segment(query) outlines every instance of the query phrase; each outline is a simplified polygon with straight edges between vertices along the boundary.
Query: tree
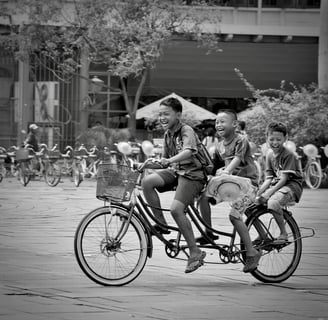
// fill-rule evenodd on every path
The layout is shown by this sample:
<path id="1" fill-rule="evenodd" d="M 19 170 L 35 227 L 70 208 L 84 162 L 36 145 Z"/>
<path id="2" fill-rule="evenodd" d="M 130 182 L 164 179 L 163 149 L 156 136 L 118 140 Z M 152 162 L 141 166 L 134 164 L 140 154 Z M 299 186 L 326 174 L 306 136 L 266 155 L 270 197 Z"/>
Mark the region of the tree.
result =
<path id="1" fill-rule="evenodd" d="M 265 132 L 267 124 L 272 121 L 281 121 L 287 125 L 289 133 L 289 139 L 295 142 L 297 145 L 302 146 L 308 143 L 312 143 L 318 146 L 323 146 L 328 143 L 328 133 L 327 129 L 328 117 L 328 91 L 319 88 L 315 83 L 308 86 L 302 86 L 298 87 L 291 83 L 289 89 L 283 80 L 279 89 L 274 89 L 260 90 L 255 88 L 250 84 L 239 70 L 234 69 L 243 82 L 248 90 L 252 93 L 253 97 L 249 102 L 250 108 L 240 114 L 239 118 L 246 121 L 246 126 L 248 134 L 251 140 L 259 145 L 265 142 Z"/>
<path id="2" fill-rule="evenodd" d="M 140 0 L 84 0 L 69 2 L 62 0 L 44 2 L 43 0 L 13 0 L 10 7 L 1 11 L 9 16 L 13 16 L 13 10 L 17 15 L 17 8 L 26 15 L 25 22 L 18 27 L 14 25 L 10 34 L 0 40 L 15 49 L 17 58 L 24 59 L 31 53 L 40 52 L 55 62 L 56 67 L 52 70 L 61 80 L 69 80 L 70 76 L 78 71 L 81 66 L 81 57 L 76 52 L 84 52 L 84 62 L 102 63 L 107 65 L 108 72 L 119 77 L 126 110 L 129 115 L 129 126 L 132 130 L 133 136 L 136 125 L 136 112 L 149 69 L 154 67 L 156 62 L 161 56 L 164 45 L 175 35 L 184 35 L 206 44 L 212 49 L 218 48 L 215 34 L 205 34 L 200 30 L 205 21 L 218 24 L 217 18 L 213 18 L 209 15 L 199 14 L 198 8 L 187 6 L 181 6 L 184 1 Z M 133 77 L 137 78 L 139 82 L 134 98 L 128 93 L 128 81 Z"/>

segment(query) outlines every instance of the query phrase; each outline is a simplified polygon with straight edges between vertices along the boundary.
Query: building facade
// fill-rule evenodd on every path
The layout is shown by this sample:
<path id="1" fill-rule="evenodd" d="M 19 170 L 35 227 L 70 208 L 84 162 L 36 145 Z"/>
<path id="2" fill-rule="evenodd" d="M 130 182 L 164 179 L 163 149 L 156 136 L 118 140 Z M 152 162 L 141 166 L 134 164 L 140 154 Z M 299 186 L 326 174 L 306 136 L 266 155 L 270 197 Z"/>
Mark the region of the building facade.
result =
<path id="1" fill-rule="evenodd" d="M 231 107 L 239 111 L 246 107 L 244 98 L 251 96 L 233 69 L 238 68 L 252 84 L 258 89 L 278 88 L 282 80 L 298 85 L 317 82 L 320 1 L 310 0 L 252 0 L 216 1 L 212 0 L 209 8 L 199 7 L 199 15 L 218 15 L 221 22 L 210 31 L 218 34 L 220 52 L 208 53 L 206 48 L 199 46 L 196 42 L 182 38 L 173 39 L 164 49 L 164 53 L 154 69 L 150 70 L 143 92 L 140 106 L 147 104 L 161 97 L 174 92 L 214 112 L 223 107 Z M 100 123 L 111 128 L 123 128 L 127 126 L 128 121 L 118 79 L 109 75 L 106 70 L 106 66 L 91 64 L 89 68 L 83 71 L 90 79 L 102 80 L 105 86 L 96 91 L 84 85 L 79 77 L 73 77 L 69 83 L 58 81 L 50 71 L 40 69 L 37 74 L 37 89 L 29 77 L 29 66 L 21 62 L 16 62 L 12 54 L 2 49 L 0 53 L 0 144 L 6 147 L 17 144 L 24 138 L 20 130 L 27 130 L 29 123 L 36 122 L 42 127 L 43 141 L 52 145 L 59 142 L 61 147 L 68 144 L 73 145 L 79 132 L 81 113 L 87 113 L 88 127 Z M 128 79 L 128 89 L 131 96 L 135 94 L 137 86 L 136 80 Z M 1 20 L 1 32 L 6 33 L 6 20 Z M 187 1 L 188 5 L 196 5 L 191 1 Z"/>

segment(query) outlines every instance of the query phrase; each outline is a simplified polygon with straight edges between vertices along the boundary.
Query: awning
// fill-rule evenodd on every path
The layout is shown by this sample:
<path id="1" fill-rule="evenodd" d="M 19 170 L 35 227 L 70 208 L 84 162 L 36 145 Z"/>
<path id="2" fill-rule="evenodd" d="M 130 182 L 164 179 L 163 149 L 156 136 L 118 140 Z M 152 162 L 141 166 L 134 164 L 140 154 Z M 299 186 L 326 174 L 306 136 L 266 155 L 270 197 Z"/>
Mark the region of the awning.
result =
<path id="1" fill-rule="evenodd" d="M 171 94 L 160 99 L 152 103 L 137 110 L 136 117 L 138 119 L 154 119 L 154 120 L 158 118 L 159 105 L 163 100 L 168 98 L 173 97 L 179 100 L 183 106 L 183 110 L 182 114 L 188 114 L 188 117 L 196 119 L 200 121 L 208 120 L 217 118 L 215 114 L 187 100 L 172 92 Z"/>

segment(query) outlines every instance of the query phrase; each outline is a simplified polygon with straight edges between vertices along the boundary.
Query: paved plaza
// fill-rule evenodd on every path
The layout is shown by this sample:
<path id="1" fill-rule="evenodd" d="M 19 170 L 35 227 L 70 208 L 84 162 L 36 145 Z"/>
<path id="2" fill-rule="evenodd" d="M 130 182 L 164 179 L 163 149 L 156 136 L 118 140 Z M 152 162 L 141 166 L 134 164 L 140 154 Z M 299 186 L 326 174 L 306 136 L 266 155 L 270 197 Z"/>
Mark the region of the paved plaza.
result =
<path id="1" fill-rule="evenodd" d="M 305 319 L 328 320 L 328 213 L 327 209 L 328 189 L 313 190 L 305 189 L 301 203 L 293 208 L 294 216 L 300 226 L 315 228 L 316 237 L 303 239 L 303 255 L 299 266 L 294 275 L 284 283 L 272 285 L 260 283 L 250 275 L 242 273 L 242 264 L 217 265 L 206 263 L 203 267 L 191 274 L 184 274 L 185 261 L 172 259 L 166 256 L 164 249 L 159 241 L 154 240 L 154 255 L 148 261 L 141 275 L 133 282 L 123 287 L 105 287 L 95 284 L 84 275 L 75 260 L 73 249 L 74 232 L 79 222 L 87 212 L 103 205 L 95 197 L 96 181 L 84 181 L 78 189 L 67 178 L 55 188 L 48 187 L 43 181 L 31 181 L 27 187 L 23 187 L 15 178 L 3 180 L 0 186 L 0 320 L 78 320 L 177 319 L 235 319 L 300 320 Z M 228 220 L 227 207 L 222 206 L 220 210 L 216 207 L 213 216 L 214 225 L 227 229 L 231 228 Z M 162 197 L 164 207 L 169 207 L 172 194 L 168 193 Z M 207 262 L 218 261 L 217 253 L 208 251 Z"/>

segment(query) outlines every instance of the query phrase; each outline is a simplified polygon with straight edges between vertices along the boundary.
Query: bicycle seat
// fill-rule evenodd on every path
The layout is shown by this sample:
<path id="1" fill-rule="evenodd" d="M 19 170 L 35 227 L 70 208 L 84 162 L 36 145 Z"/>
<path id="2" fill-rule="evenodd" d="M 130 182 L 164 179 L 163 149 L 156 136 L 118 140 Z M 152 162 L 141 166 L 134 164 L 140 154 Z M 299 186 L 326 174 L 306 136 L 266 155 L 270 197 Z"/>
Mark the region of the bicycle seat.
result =
<path id="1" fill-rule="evenodd" d="M 61 154 L 61 157 L 64 158 L 70 158 L 70 154 Z"/>
<path id="2" fill-rule="evenodd" d="M 42 157 L 44 155 L 42 151 L 40 152 L 35 152 L 35 156 L 40 157 Z"/>

